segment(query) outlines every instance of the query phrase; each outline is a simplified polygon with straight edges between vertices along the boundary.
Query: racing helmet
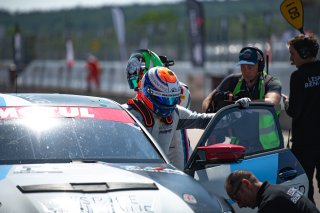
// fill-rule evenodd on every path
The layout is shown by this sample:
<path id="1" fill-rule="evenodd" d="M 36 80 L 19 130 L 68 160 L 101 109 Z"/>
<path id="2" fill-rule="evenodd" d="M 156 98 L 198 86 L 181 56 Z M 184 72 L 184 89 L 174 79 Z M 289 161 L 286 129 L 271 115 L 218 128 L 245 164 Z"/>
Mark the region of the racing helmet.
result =
<path id="1" fill-rule="evenodd" d="M 141 49 L 134 51 L 131 55 L 128 61 L 126 69 L 127 74 L 127 78 L 130 89 L 138 90 L 138 84 L 144 74 L 152 67 L 159 66 L 163 66 L 163 63 L 160 58 L 157 54 L 148 49 Z"/>
<path id="2" fill-rule="evenodd" d="M 161 117 L 166 117 L 170 116 L 173 111 L 175 110 L 176 106 L 180 101 L 181 89 L 180 83 L 176 75 L 169 68 L 165 67 L 153 67 L 142 77 L 140 90 L 139 92 L 138 99 L 140 99 L 145 103 L 148 108 L 156 114 Z"/>

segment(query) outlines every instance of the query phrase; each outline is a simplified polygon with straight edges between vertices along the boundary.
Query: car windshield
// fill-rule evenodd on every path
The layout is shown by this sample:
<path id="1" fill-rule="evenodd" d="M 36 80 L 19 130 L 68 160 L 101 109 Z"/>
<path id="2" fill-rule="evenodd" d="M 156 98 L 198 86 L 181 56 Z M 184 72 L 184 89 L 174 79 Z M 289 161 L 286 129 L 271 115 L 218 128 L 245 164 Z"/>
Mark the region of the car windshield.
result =
<path id="1" fill-rule="evenodd" d="M 77 113 L 82 112 L 83 116 L 79 115 L 66 117 L 61 115 L 45 117 L 41 116 L 18 116 L 27 111 L 23 108 L 0 108 L 0 114 L 1 118 L 0 123 L 0 164 L 11 163 L 27 163 L 50 162 L 68 162 L 76 160 L 86 161 L 125 162 L 137 162 L 141 163 L 148 162 L 163 162 L 163 160 L 151 142 L 139 127 L 126 112 L 121 110 L 107 109 L 82 108 Z M 75 107 L 66 110 L 71 112 Z M 37 109 L 37 115 L 41 113 Z M 100 113 L 100 117 L 96 116 Z"/>
<path id="2" fill-rule="evenodd" d="M 252 108 L 244 109 L 240 110 L 236 108 L 233 108 L 228 110 L 222 115 L 208 128 L 210 133 L 207 138 L 206 145 L 221 143 L 238 144 L 244 146 L 246 149 L 246 155 L 254 154 L 275 149 L 282 148 L 283 144 L 283 141 L 281 141 L 281 137 L 277 128 L 275 115 L 269 110 L 264 108 Z"/>

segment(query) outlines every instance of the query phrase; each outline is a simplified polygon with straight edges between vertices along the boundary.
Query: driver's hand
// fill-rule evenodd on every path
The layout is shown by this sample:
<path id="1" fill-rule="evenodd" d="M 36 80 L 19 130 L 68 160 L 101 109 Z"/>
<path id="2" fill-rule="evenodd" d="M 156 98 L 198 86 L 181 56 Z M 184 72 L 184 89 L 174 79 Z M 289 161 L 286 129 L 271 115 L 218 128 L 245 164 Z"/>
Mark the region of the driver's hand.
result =
<path id="1" fill-rule="evenodd" d="M 251 102 L 251 99 L 247 97 L 243 97 L 245 98 L 241 98 L 234 103 L 238 103 L 242 108 L 246 108 L 249 107 L 249 103 Z"/>

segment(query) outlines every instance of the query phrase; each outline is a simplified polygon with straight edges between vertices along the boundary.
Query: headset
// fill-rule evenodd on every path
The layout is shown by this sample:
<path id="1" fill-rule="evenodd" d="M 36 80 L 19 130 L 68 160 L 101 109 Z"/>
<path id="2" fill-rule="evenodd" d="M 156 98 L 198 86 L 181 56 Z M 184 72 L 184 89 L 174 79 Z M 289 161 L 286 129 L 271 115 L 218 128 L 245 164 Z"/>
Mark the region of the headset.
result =
<path id="1" fill-rule="evenodd" d="M 319 45 L 317 42 L 315 43 L 310 40 L 306 37 L 305 38 L 301 40 L 296 42 L 293 46 L 294 48 L 298 53 L 301 58 L 304 59 L 315 57 L 316 57 L 317 53 L 318 53 Z"/>
<path id="2" fill-rule="evenodd" d="M 263 72 L 265 65 L 265 60 L 264 55 L 262 51 L 262 50 L 259 49 L 255 47 L 245 47 L 240 50 L 240 54 L 244 52 L 245 50 L 250 49 L 256 52 L 258 57 L 258 72 Z"/>

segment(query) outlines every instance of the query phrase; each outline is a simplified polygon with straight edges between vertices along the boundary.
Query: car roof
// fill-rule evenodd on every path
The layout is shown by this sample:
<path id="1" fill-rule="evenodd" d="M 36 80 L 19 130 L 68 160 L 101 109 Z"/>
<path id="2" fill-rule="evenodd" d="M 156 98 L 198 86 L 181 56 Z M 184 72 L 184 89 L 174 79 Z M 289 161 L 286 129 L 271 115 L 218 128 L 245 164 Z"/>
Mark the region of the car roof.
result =
<path id="1" fill-rule="evenodd" d="M 93 107 L 110 108 L 121 109 L 120 104 L 110 99 L 106 98 L 90 96 L 79 95 L 65 94 L 59 94 L 55 93 L 51 94 L 47 93 L 13 93 L 11 94 L 0 94 L 0 107 L 17 106 L 30 106 L 34 105 L 43 106 L 80 106 Z"/>

